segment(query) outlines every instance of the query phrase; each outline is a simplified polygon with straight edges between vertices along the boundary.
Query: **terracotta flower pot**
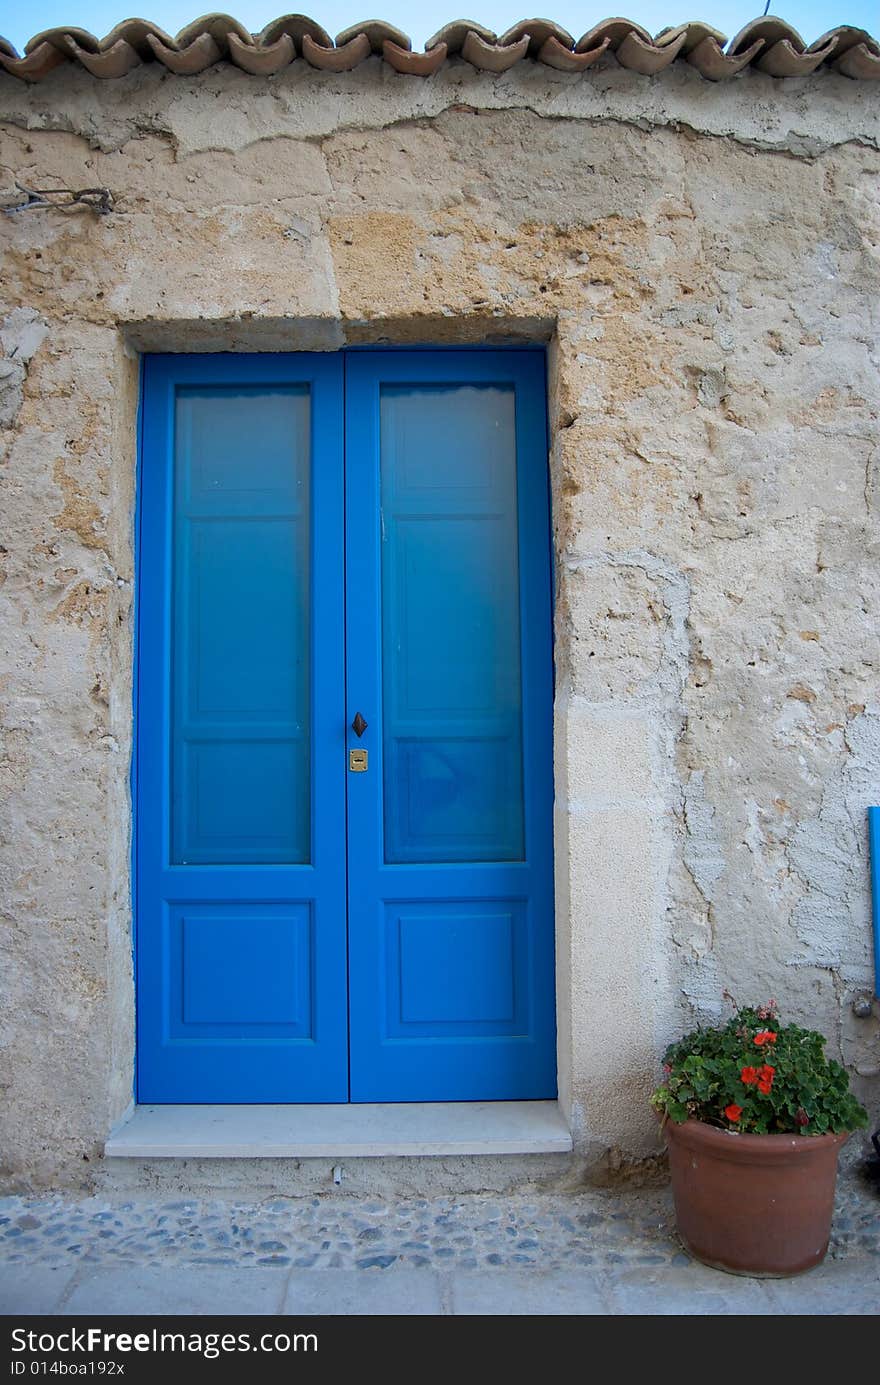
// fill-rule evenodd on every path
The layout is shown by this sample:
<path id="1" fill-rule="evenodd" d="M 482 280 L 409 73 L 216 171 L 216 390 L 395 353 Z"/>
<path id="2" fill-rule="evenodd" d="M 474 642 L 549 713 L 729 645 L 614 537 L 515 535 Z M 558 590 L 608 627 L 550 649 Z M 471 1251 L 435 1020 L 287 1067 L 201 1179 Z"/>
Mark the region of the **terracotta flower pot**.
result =
<path id="1" fill-rule="evenodd" d="M 678 1230 L 685 1244 L 694 1256 L 710 1266 L 737 1273 L 761 1276 L 783 1276 L 801 1273 L 820 1263 L 826 1254 L 830 1233 L 839 1151 L 848 1134 L 804 1136 L 784 1134 L 756 1135 L 726 1131 L 691 1119 L 679 1125 L 667 1120 L 662 1124 L 668 1148 Z"/>

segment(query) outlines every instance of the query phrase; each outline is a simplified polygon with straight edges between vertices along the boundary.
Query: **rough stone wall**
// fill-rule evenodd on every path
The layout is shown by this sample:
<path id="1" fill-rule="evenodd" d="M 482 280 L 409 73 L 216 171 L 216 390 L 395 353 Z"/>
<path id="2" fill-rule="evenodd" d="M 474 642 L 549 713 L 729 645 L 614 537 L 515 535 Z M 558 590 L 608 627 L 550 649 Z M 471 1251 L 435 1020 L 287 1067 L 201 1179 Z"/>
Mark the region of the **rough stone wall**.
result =
<path id="1" fill-rule="evenodd" d="M 878 330 L 880 226 L 877 100 L 843 78 L 781 83 L 753 73 L 719 89 L 680 71 L 654 81 L 615 71 L 586 82 L 545 71 L 498 78 L 452 69 L 425 83 L 365 67 L 342 78 L 297 70 L 267 81 L 217 69 L 193 81 L 144 70 L 114 84 L 67 72 L 33 90 L 0 82 L 0 206 L 21 203 L 18 187 L 109 187 L 115 210 L 0 210 L 0 500 L 4 658 L 2 1036 L 3 1175 L 11 1186 L 92 1183 L 107 1130 L 131 1101 L 132 1037 L 129 876 L 134 474 L 138 349 L 330 349 L 349 342 L 548 340 L 557 585 L 556 843 L 561 1096 L 573 1119 L 579 1167 L 649 1154 L 657 1141 L 645 1103 L 663 1044 L 686 1021 L 720 1014 L 724 987 L 744 1001 L 776 994 L 788 1015 L 824 1028 L 876 1112 L 880 1095 L 880 1024 L 851 1007 L 873 991 L 864 807 L 880 800 Z"/>

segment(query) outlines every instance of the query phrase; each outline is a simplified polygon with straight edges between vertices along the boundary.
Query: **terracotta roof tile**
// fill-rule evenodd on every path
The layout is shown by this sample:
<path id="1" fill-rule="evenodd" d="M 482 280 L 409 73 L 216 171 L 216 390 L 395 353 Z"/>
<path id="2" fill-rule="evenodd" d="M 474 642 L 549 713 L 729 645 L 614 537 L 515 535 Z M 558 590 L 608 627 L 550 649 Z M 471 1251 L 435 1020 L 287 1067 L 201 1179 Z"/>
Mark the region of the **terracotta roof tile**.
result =
<path id="1" fill-rule="evenodd" d="M 408 75 L 429 76 L 439 68 L 447 58 L 447 46 L 442 42 L 424 53 L 415 53 L 389 40 L 385 40 L 383 47 L 383 58 L 397 71 Z"/>
<path id="2" fill-rule="evenodd" d="M 194 38 L 186 48 L 179 50 L 176 45 L 172 47 L 152 34 L 148 36 L 149 45 L 155 57 L 171 71 L 180 75 L 193 75 L 203 71 L 221 59 L 224 54 L 208 32 Z"/>
<path id="3" fill-rule="evenodd" d="M 758 38 L 744 50 L 726 53 L 713 35 L 708 35 L 687 54 L 687 61 L 697 69 L 704 78 L 714 81 L 721 81 L 734 76 L 757 57 L 764 47 L 764 41 Z"/>
<path id="4" fill-rule="evenodd" d="M 260 45 L 245 42 L 235 33 L 228 34 L 229 56 L 235 64 L 252 75 L 272 75 L 290 64 L 296 56 L 296 50 L 293 38 L 287 32 L 283 32 L 272 42 Z"/>
<path id="5" fill-rule="evenodd" d="M 552 37 L 569 49 L 574 47 L 575 39 L 569 32 L 555 22 L 544 19 L 521 20 L 499 37 L 498 42 L 502 47 L 519 42 L 524 35 L 529 37 L 527 52 L 529 56 L 536 57 L 548 38 Z"/>
<path id="6" fill-rule="evenodd" d="M 488 42 L 471 30 L 466 36 L 461 51 L 462 58 L 476 68 L 497 73 L 505 71 L 526 55 L 530 40 L 527 32 L 520 39 L 512 43 Z"/>
<path id="7" fill-rule="evenodd" d="M 76 27 L 56 27 L 34 35 L 21 56 L 8 41 L 0 37 L 0 71 L 27 82 L 40 82 L 62 64 L 75 63 L 98 79 L 119 79 L 142 63 L 157 62 L 173 73 L 191 76 L 226 61 L 255 76 L 273 75 L 300 59 L 324 71 L 347 72 L 374 55 L 399 73 L 428 77 L 447 61 L 459 60 L 486 72 L 501 73 L 527 60 L 564 72 L 581 73 L 603 59 L 644 75 L 654 75 L 678 60 L 687 62 L 709 81 L 728 80 L 749 65 L 775 78 L 803 77 L 827 68 L 857 80 L 880 79 L 880 42 L 864 31 L 841 25 L 807 46 L 794 27 L 770 15 L 750 22 L 728 43 L 724 34 L 698 21 L 662 30 L 654 37 L 634 21 L 619 17 L 603 20 L 577 39 L 554 21 L 539 18 L 522 20 L 500 35 L 471 20 L 454 20 L 431 37 L 423 53 L 413 53 L 410 37 L 385 21 L 371 19 L 349 27 L 333 40 L 317 22 L 304 15 L 280 16 L 255 36 L 228 14 L 210 14 L 189 24 L 174 37 L 142 18 L 123 20 L 102 39 Z"/>
<path id="8" fill-rule="evenodd" d="M 391 24 L 378 20 L 369 20 L 351 26 L 336 36 L 336 46 L 342 46 L 362 33 L 366 34 L 373 53 L 382 54 L 384 42 L 389 41 L 408 51 L 412 48 L 409 36 Z"/>
<path id="9" fill-rule="evenodd" d="M 570 50 L 557 39 L 551 36 L 547 39 L 538 56 L 541 62 L 558 70 L 566 72 L 579 72 L 591 65 L 608 50 L 611 41 L 606 37 L 595 47 L 582 50 L 579 44 L 574 50 Z"/>
<path id="10" fill-rule="evenodd" d="M 302 41 L 302 55 L 313 67 L 334 72 L 348 71 L 360 64 L 372 51 L 370 40 L 366 33 L 360 31 L 336 46 L 326 46 L 317 42 L 308 34 L 304 35 Z"/>
<path id="11" fill-rule="evenodd" d="M 634 30 L 629 32 L 623 39 L 614 52 L 619 63 L 644 75 L 653 75 L 671 64 L 683 47 L 687 36 L 687 26 L 682 26 L 680 32 L 670 31 L 660 44 L 644 38 Z"/>

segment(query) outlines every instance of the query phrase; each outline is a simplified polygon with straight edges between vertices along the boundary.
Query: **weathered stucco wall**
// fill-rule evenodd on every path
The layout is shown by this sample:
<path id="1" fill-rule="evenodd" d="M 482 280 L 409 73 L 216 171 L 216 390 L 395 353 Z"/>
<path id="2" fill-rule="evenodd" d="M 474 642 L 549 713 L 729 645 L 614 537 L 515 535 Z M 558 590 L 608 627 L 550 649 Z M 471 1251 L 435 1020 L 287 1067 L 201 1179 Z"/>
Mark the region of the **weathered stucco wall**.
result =
<path id="1" fill-rule="evenodd" d="M 114 212 L 26 210 L 0 216 L 0 461 L 4 631 L 2 1140 L 4 1176 L 14 1186 L 93 1181 L 104 1137 L 131 1100 L 133 1006 L 129 866 L 135 429 L 138 349 L 329 349 L 351 341 L 548 340 L 557 585 L 557 858 L 560 1087 L 578 1139 L 576 1169 L 650 1154 L 657 1140 L 645 1103 L 663 1044 L 685 1020 L 719 1014 L 725 986 L 741 1001 L 777 994 L 787 1014 L 825 1029 L 876 1113 L 880 1088 L 880 1024 L 852 1009 L 873 991 L 864 806 L 880 797 L 880 536 L 878 106 L 869 85 L 831 76 L 779 83 L 754 73 L 718 88 L 679 70 L 654 81 L 612 70 L 588 81 L 526 68 L 498 79 L 454 65 L 429 81 L 401 78 L 371 63 L 342 78 L 293 68 L 270 80 L 219 69 L 191 81 L 144 69 L 117 83 L 67 71 L 33 89 L 0 81 L 0 201 L 15 206 L 17 187 L 109 187 Z"/>

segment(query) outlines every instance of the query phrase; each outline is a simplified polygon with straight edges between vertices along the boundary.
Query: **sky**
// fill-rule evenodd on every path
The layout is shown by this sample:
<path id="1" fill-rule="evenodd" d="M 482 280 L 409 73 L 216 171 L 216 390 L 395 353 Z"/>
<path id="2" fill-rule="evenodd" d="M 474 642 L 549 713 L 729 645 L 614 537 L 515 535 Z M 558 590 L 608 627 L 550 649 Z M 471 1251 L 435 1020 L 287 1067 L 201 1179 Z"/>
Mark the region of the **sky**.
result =
<path id="1" fill-rule="evenodd" d="M 763 12 L 763 0 L 687 0 L 687 9 L 680 8 L 680 0 L 609 0 L 608 7 L 585 6 L 572 0 L 544 0 L 544 14 L 563 25 L 577 38 L 609 14 L 622 13 L 653 33 L 693 17 L 706 21 L 731 37 L 750 19 Z M 120 19 L 130 16 L 127 0 L 4 0 L 0 0 L 0 33 L 21 51 L 27 39 L 44 28 L 67 25 L 83 28 L 102 38 Z M 367 17 L 383 18 L 408 33 L 417 49 L 446 22 L 458 17 L 460 0 L 424 0 L 416 6 L 409 0 L 310 0 L 305 10 L 332 35 Z M 880 0 L 771 0 L 771 13 L 783 17 L 797 29 L 808 43 L 832 27 L 848 23 L 880 36 Z M 205 11 L 205 0 L 142 0 L 145 16 L 172 35 Z M 255 33 L 277 15 L 292 12 L 289 0 L 256 0 L 229 0 L 231 13 Z M 525 16 L 511 0 L 467 0 L 473 10 L 468 16 L 499 33 Z"/>

